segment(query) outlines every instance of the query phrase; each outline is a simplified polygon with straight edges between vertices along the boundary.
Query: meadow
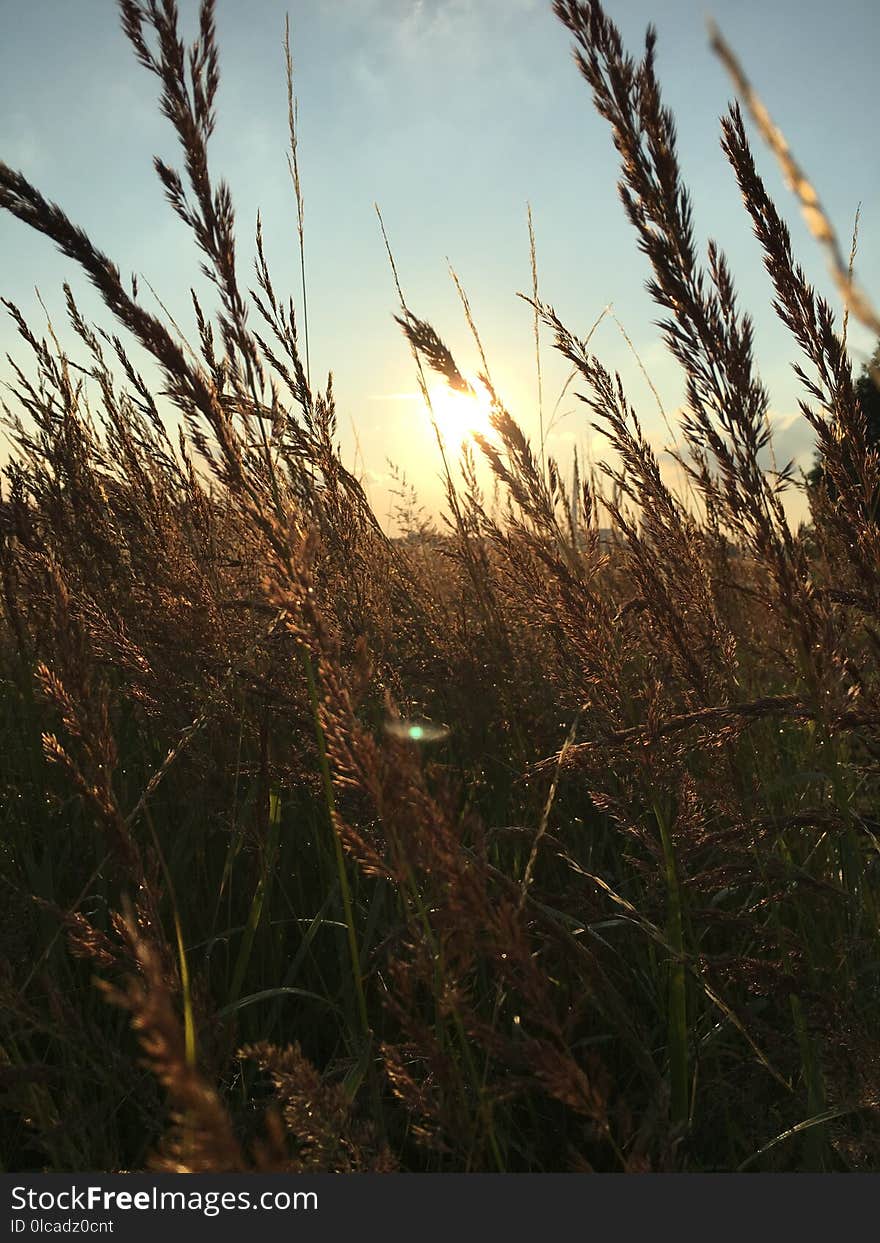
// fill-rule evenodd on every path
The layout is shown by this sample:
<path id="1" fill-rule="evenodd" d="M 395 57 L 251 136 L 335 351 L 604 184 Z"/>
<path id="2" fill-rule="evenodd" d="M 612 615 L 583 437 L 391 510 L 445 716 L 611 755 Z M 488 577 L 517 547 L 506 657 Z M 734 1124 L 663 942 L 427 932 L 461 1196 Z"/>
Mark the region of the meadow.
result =
<path id="1" fill-rule="evenodd" d="M 76 357 L 4 300 L 22 346 L 4 408 L 13 446 L 0 492 L 0 1107 L 3 1168 L 20 1171 L 863 1171 L 880 1167 L 880 525 L 880 472 L 846 339 L 849 316 L 880 332 L 814 192 L 720 40 L 741 99 L 723 119 L 721 141 L 790 337 L 821 468 L 809 488 L 811 524 L 792 531 L 782 501 L 804 483 L 783 463 L 768 469 L 768 397 L 755 368 L 752 326 L 720 249 L 699 255 L 673 127 L 654 69 L 655 34 L 631 57 L 598 0 L 555 0 L 583 76 L 620 155 L 621 195 L 686 392 L 679 463 L 687 488 L 674 494 L 619 380 L 536 294 L 530 312 L 573 369 L 582 414 L 608 438 L 608 466 L 579 476 L 529 441 L 497 393 L 484 357 L 480 380 L 489 420 L 461 456 L 445 450 L 446 507 L 437 524 L 403 504 L 404 538 L 390 537 L 340 453 L 333 389 L 309 375 L 302 290 L 276 291 L 258 230 L 254 288 L 241 284 L 231 192 L 208 161 L 220 72 L 212 0 L 202 3 L 196 43 L 184 46 L 174 0 L 119 0 L 125 34 L 180 142 L 181 169 L 156 161 L 170 209 L 190 228 L 217 305 L 194 300 L 191 344 L 24 175 L 0 163 L 0 205 L 70 257 L 106 303 L 107 323 L 90 324 L 64 286 Z M 841 316 L 813 290 L 756 167 L 746 130 L 749 111 L 772 143 L 834 264 L 846 309 Z M 423 392 L 474 393 L 436 329 L 410 307 L 400 283 L 398 317 Z M 291 83 L 290 154 L 300 245 L 303 219 Z M 155 391 L 132 362 L 132 342 L 152 357 L 163 379 Z M 495 494 L 481 487 L 477 456 L 492 469 Z"/>

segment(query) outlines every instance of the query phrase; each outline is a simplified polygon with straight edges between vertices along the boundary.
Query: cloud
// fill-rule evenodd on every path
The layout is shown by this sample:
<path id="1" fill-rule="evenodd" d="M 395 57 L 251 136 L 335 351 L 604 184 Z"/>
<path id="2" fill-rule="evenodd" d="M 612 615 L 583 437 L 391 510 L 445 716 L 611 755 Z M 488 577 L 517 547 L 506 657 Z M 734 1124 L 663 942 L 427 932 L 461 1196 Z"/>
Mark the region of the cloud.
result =
<path id="1" fill-rule="evenodd" d="M 768 411 L 768 418 L 774 435 L 788 431 L 795 424 L 803 418 L 800 412 L 790 412 Z"/>
<path id="2" fill-rule="evenodd" d="M 369 485 L 389 489 L 393 486 L 395 486 L 400 482 L 392 474 L 386 471 L 382 472 L 367 468 L 363 472 L 362 479 Z"/>
<path id="3" fill-rule="evenodd" d="M 16 111 L 6 118 L 5 125 L 7 136 L 4 140 L 3 158 L 10 167 L 19 169 L 30 177 L 44 169 L 47 163 L 47 152 L 40 140 L 30 118 L 23 111 Z"/>
<path id="4" fill-rule="evenodd" d="M 407 72 L 419 86 L 432 77 L 435 71 L 448 72 L 448 65 L 471 70 L 497 55 L 497 39 L 501 28 L 510 26 L 541 7 L 540 0 L 338 0 L 334 6 L 334 19 L 337 31 L 342 30 L 359 47 L 348 68 L 351 77 L 369 97 L 384 98 L 388 93 L 390 67 Z"/>
<path id="5" fill-rule="evenodd" d="M 798 413 L 785 413 L 771 412 L 770 417 L 773 450 L 777 464 L 781 467 L 792 461 L 797 468 L 808 471 L 812 465 L 815 448 L 815 434 L 806 419 Z"/>

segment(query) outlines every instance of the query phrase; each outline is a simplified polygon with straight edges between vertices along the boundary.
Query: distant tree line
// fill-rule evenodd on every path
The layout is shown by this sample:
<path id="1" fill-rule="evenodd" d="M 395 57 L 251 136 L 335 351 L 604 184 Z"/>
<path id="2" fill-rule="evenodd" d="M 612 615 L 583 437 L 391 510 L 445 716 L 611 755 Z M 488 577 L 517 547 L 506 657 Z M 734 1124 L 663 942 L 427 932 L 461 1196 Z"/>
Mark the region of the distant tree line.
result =
<path id="1" fill-rule="evenodd" d="M 867 446 L 880 451 L 880 388 L 877 381 L 880 376 L 880 342 L 878 342 L 870 361 L 863 365 L 862 371 L 855 384 L 855 391 L 866 420 L 866 434 Z M 808 484 L 814 488 L 825 482 L 833 499 L 835 490 L 832 481 L 826 475 L 821 453 L 818 453 L 814 464 L 807 476 Z M 873 507 L 875 516 L 879 515 L 876 502 Z"/>

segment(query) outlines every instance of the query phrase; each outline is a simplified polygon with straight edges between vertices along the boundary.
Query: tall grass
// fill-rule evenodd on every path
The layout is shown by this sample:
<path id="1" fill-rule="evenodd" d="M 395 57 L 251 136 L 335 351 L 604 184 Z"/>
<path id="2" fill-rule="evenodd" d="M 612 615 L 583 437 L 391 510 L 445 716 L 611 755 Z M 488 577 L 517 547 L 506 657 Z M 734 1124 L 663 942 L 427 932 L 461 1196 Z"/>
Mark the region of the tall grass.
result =
<path id="1" fill-rule="evenodd" d="M 485 500 L 472 457 L 447 464 L 448 534 L 389 540 L 337 449 L 333 387 L 313 387 L 293 302 L 276 294 L 258 228 L 255 288 L 240 285 L 231 194 L 208 162 L 219 71 L 212 0 L 201 4 L 197 41 L 185 51 L 173 0 L 119 0 L 124 30 L 180 140 L 184 171 L 155 162 L 170 205 L 190 228 L 218 297 L 212 312 L 193 297 L 198 353 L 146 307 L 106 255 L 22 175 L 0 164 L 0 204 L 76 260 L 114 317 L 110 332 L 88 324 L 65 286 L 76 360 L 7 303 L 25 351 L 6 411 L 16 451 L 3 476 L 0 657 L 3 770 L 0 1070 L 5 1165 L 12 1169 L 319 1170 L 861 1170 L 880 1159 L 878 860 L 880 535 L 873 508 L 880 477 L 837 318 L 794 260 L 787 229 L 756 170 L 738 105 L 722 121 L 722 141 L 791 337 L 823 464 L 808 531 L 792 531 L 782 503 L 793 471 L 764 469 L 768 398 L 754 364 L 752 330 L 719 247 L 699 256 L 673 128 L 654 70 L 654 31 L 635 60 L 598 2 L 554 4 L 621 158 L 620 189 L 686 390 L 679 457 L 690 504 L 672 494 L 622 384 L 539 297 L 533 233 L 532 309 L 572 368 L 587 412 L 613 451 L 603 473 L 569 487 L 542 439 L 537 454 L 483 370 L 496 437 L 477 446 L 497 479 L 500 503 Z M 401 325 L 419 366 L 468 387 L 439 334 L 407 306 L 399 281 Z M 133 340 L 153 358 L 184 429 L 175 439 L 128 351 Z M 304 231 L 290 49 L 286 39 L 291 147 L 305 301 Z M 870 316 L 849 275 L 849 311 Z M 614 539 L 600 538 L 600 513 L 611 515 Z"/>

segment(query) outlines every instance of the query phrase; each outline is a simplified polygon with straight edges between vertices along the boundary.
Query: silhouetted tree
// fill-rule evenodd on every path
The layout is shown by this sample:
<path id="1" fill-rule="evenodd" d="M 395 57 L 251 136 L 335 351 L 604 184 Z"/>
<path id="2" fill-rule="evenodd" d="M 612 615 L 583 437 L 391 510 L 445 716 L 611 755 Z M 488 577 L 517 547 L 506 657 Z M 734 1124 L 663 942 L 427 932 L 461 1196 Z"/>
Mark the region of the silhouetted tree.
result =
<path id="1" fill-rule="evenodd" d="M 865 416 L 867 432 L 867 446 L 880 451 L 880 388 L 877 381 L 880 376 L 880 341 L 877 346 L 869 362 L 863 365 L 862 372 L 855 384 L 855 392 Z M 829 492 L 833 499 L 835 489 L 832 480 L 826 476 L 821 454 L 817 454 L 815 462 L 806 478 L 812 489 L 824 482 L 828 486 Z M 876 504 L 872 507 L 877 515 L 878 509 Z"/>

